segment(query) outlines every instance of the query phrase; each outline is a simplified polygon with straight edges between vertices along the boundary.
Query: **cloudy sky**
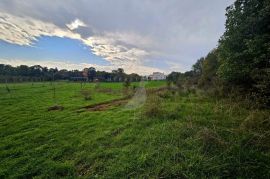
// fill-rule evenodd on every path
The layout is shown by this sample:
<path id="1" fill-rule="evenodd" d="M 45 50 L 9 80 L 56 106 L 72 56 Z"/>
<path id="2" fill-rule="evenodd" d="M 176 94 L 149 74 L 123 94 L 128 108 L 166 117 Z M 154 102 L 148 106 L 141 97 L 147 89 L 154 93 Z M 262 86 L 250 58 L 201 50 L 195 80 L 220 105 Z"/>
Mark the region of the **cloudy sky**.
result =
<path id="1" fill-rule="evenodd" d="M 100 70 L 110 71 L 119 67 L 124 68 L 127 73 L 149 74 L 154 71 L 159 71 L 167 73 L 171 71 L 179 71 L 183 72 L 190 69 L 193 63 L 199 58 L 205 55 L 217 45 L 217 41 L 224 31 L 225 15 L 225 8 L 234 2 L 231 0 L 205 0 L 201 1 L 195 0 L 53 0 L 0 0 L 0 63 L 6 63 L 16 66 L 21 64 L 32 65 L 39 64 L 43 66 L 71 69 L 81 69 L 85 67 L 93 66 Z"/>

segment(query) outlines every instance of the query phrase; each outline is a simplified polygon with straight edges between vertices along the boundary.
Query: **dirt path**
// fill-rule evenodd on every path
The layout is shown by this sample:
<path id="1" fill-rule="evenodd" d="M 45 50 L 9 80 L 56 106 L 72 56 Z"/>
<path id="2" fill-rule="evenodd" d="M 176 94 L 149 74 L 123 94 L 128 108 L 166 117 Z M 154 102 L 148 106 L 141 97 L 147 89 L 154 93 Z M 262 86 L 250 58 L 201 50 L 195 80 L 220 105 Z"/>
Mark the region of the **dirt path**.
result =
<path id="1" fill-rule="evenodd" d="M 112 107 L 120 106 L 126 104 L 128 101 L 132 96 L 128 96 L 123 98 L 113 100 L 111 101 L 103 102 L 98 104 L 94 104 L 83 107 L 86 111 L 103 111 L 107 110 Z"/>
<path id="2" fill-rule="evenodd" d="M 110 101 L 100 103 L 96 104 L 92 104 L 84 107 L 77 111 L 78 113 L 86 111 L 104 111 L 110 109 L 110 108 L 119 106 L 124 105 L 128 103 L 131 98 L 132 100 L 133 95 L 129 95 L 131 96 L 122 97 L 124 98 L 117 99 Z M 149 93 L 154 93 L 165 90 L 167 88 L 161 87 L 163 88 L 147 89 L 146 92 Z"/>

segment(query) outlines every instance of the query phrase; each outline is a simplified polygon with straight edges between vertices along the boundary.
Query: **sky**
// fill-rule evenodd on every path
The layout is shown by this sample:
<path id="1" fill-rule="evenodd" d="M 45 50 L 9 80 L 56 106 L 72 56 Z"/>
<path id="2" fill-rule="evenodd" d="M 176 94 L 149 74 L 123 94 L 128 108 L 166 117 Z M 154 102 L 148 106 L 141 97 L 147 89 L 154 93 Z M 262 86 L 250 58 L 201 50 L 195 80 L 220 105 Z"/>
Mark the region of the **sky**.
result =
<path id="1" fill-rule="evenodd" d="M 153 72 L 163 72 L 167 74 L 173 71 L 184 72 L 191 69 L 196 60 L 203 56 L 217 46 L 218 40 L 225 30 L 225 8 L 232 4 L 234 0 L 205 0 L 201 1 L 195 0 L 59 0 L 55 1 L 49 0 L 0 0 L 0 63 L 9 64 L 16 66 L 23 64 L 28 65 L 40 65 L 50 67 L 56 67 L 60 69 L 81 69 L 92 66 L 99 70 L 110 71 L 121 67 L 128 73 L 137 73 L 143 75 L 147 75 Z"/>

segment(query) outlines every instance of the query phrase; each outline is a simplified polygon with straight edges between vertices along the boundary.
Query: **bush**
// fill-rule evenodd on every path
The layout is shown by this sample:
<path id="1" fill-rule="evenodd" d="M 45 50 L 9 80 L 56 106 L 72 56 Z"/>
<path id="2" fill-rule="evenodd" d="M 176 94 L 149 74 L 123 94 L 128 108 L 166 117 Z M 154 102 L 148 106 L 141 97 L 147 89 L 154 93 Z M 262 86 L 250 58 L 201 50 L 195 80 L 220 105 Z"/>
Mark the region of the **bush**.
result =
<path id="1" fill-rule="evenodd" d="M 256 111 L 254 111 L 249 114 L 249 116 L 241 123 L 240 128 L 245 137 L 242 142 L 245 147 L 250 147 L 254 148 L 254 147 L 261 150 L 269 150 L 270 148 L 270 113 L 268 112 Z"/>
<path id="2" fill-rule="evenodd" d="M 173 94 L 171 92 L 167 91 L 160 91 L 159 93 L 158 91 L 158 95 L 160 98 L 167 99 L 172 98 Z"/>
<path id="3" fill-rule="evenodd" d="M 97 90 L 98 89 L 100 89 L 100 83 L 99 82 L 95 82 L 94 88 Z"/>
<path id="4" fill-rule="evenodd" d="M 150 96 L 147 101 L 146 105 L 145 106 L 145 110 L 144 112 L 145 116 L 150 118 L 155 117 L 162 117 L 164 116 L 164 112 L 161 106 L 161 102 L 160 98 L 154 96 Z"/>
<path id="5" fill-rule="evenodd" d="M 240 127 L 245 130 L 252 131 L 260 133 L 261 132 L 265 132 L 270 131 L 270 113 L 268 112 L 254 111 L 249 114 L 249 115 L 242 123 Z"/>
<path id="6" fill-rule="evenodd" d="M 9 94 L 11 92 L 10 88 L 6 85 L 6 90 Z"/>
<path id="7" fill-rule="evenodd" d="M 207 128 L 205 128 L 198 132 L 199 139 L 202 141 L 203 147 L 202 145 L 203 152 L 212 152 L 225 146 L 226 144 L 220 137 L 218 134 L 211 130 Z"/>
<path id="8" fill-rule="evenodd" d="M 125 79 L 124 83 L 123 84 L 123 85 L 125 88 L 129 88 L 131 84 L 130 79 L 129 78 Z"/>
<path id="9" fill-rule="evenodd" d="M 81 93 L 83 96 L 85 100 L 91 100 L 92 99 L 91 92 L 90 90 L 82 90 Z"/>
<path id="10" fill-rule="evenodd" d="M 270 72 L 270 68 L 266 69 L 260 70 L 254 70 L 252 74 L 253 80 L 256 82 L 253 86 L 253 88 L 251 94 L 253 101 L 256 101 L 258 106 L 261 107 L 270 107 Z"/>

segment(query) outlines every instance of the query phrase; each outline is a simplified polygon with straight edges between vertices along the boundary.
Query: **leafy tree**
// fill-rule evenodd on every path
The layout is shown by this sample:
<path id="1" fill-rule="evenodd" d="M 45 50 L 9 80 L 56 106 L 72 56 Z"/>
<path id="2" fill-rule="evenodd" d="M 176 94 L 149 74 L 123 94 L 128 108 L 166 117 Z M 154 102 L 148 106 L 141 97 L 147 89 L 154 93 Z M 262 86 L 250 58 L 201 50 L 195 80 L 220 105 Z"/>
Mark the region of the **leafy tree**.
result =
<path id="1" fill-rule="evenodd" d="M 103 71 L 96 71 L 95 67 L 86 68 L 82 71 L 77 70 L 73 70 L 69 71 L 65 69 L 59 70 L 56 68 L 52 68 L 48 69 L 47 67 L 43 67 L 39 65 L 30 66 L 23 65 L 16 67 L 10 65 L 0 64 L 0 82 L 4 82 L 9 81 L 7 82 L 30 81 L 38 81 L 67 80 L 69 79 L 79 81 L 86 79 L 82 77 L 86 77 L 93 81 L 94 79 L 98 79 L 98 81 L 124 81 L 124 79 L 128 78 L 132 81 L 137 81 L 141 80 L 141 76 L 134 73 L 129 75 L 125 73 L 123 69 L 121 68 L 112 71 L 112 73 Z"/>
<path id="2" fill-rule="evenodd" d="M 200 76 L 202 73 L 203 64 L 204 60 L 204 57 L 202 57 L 198 60 L 197 61 L 192 67 L 192 69 L 196 75 Z"/>
<path id="3" fill-rule="evenodd" d="M 183 74 L 179 72 L 171 72 L 167 77 L 167 81 L 173 82 L 175 85 L 176 83 L 181 76 L 183 76 Z"/>
<path id="4" fill-rule="evenodd" d="M 199 81 L 199 86 L 210 87 L 212 87 L 214 81 L 217 77 L 217 71 L 219 66 L 218 57 L 218 51 L 215 49 L 214 48 L 201 62 L 201 75 Z"/>
<path id="5" fill-rule="evenodd" d="M 96 69 L 94 67 L 90 67 L 88 70 L 88 78 L 90 81 L 94 81 L 94 80 L 96 76 Z"/>
<path id="6" fill-rule="evenodd" d="M 130 78 L 126 78 L 123 85 L 124 85 L 125 88 L 129 88 L 131 84 Z"/>
<path id="7" fill-rule="evenodd" d="M 259 71 L 269 67 L 270 49 L 270 0 L 236 0 L 235 3 L 227 8 L 227 13 L 226 30 L 220 40 L 220 45 L 219 45 L 221 61 L 221 65 L 218 72 L 220 77 L 226 81 L 234 85 L 240 85 L 251 88 L 256 82 L 252 77 L 253 71 Z"/>

